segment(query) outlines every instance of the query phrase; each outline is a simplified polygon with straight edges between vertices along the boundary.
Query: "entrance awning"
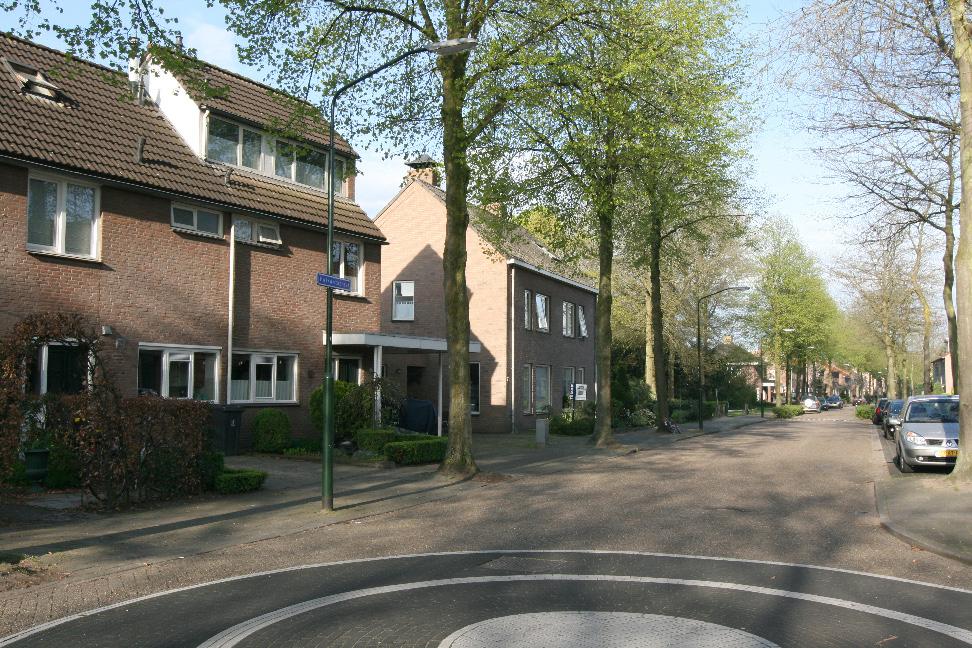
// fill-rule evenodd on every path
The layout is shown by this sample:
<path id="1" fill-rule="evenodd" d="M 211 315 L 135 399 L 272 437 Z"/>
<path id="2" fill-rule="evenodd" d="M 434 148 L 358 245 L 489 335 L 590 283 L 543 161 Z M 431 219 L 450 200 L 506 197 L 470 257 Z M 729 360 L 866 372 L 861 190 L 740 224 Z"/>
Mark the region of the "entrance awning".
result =
<path id="1" fill-rule="evenodd" d="M 445 338 L 438 338 L 372 333 L 332 333 L 332 341 L 333 345 L 350 346 L 366 346 L 419 351 L 447 352 L 447 344 Z M 481 353 L 481 345 L 478 341 L 470 340 L 469 353 Z"/>

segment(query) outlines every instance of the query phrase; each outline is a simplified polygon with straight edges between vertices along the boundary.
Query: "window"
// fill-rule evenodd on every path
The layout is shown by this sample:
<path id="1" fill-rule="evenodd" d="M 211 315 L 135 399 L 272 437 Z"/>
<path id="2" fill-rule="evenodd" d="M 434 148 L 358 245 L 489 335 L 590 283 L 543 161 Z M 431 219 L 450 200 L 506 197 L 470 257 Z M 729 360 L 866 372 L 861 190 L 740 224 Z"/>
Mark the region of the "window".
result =
<path id="1" fill-rule="evenodd" d="M 535 293 L 535 311 L 534 326 L 535 330 L 542 332 L 549 332 L 549 297 L 539 293 Z"/>
<path id="2" fill-rule="evenodd" d="M 351 280 L 351 286 L 348 293 L 363 294 L 361 283 L 361 276 L 362 266 L 360 256 L 362 246 L 357 243 L 334 241 L 332 251 L 332 262 L 333 272 L 339 276 Z"/>
<path id="3" fill-rule="evenodd" d="M 588 332 L 585 314 L 585 310 L 583 306 L 577 304 L 576 308 L 578 331 L 579 337 L 587 339 L 588 335 Z"/>
<path id="4" fill-rule="evenodd" d="M 540 412 L 548 410 L 551 404 L 550 399 L 550 366 L 536 365 L 534 368 L 534 405 L 535 411 Z"/>
<path id="5" fill-rule="evenodd" d="M 64 343 L 65 344 L 49 343 L 40 348 L 28 371 L 28 391 L 34 395 L 55 394 L 77 394 L 83 390 L 90 370 L 90 355 L 86 348 L 76 344 Z"/>
<path id="6" fill-rule="evenodd" d="M 222 213 L 203 209 L 187 205 L 173 204 L 171 221 L 173 229 L 215 236 L 222 237 Z"/>
<path id="7" fill-rule="evenodd" d="M 480 410 L 480 362 L 473 362 L 469 364 L 470 372 L 470 409 L 472 414 L 479 414 Z"/>
<path id="8" fill-rule="evenodd" d="M 335 359 L 335 379 L 344 382 L 350 383 L 355 385 L 360 384 L 360 370 L 361 362 L 359 358 L 353 358 L 346 357 Z"/>
<path id="9" fill-rule="evenodd" d="M 276 176 L 319 189 L 325 189 L 325 183 L 327 160 L 327 155 L 322 152 L 297 145 L 293 143 L 277 139 L 274 144 L 274 172 Z"/>
<path id="10" fill-rule="evenodd" d="M 523 365 L 521 388 L 521 408 L 523 413 L 528 414 L 533 413 L 533 366 L 529 363 Z"/>
<path id="11" fill-rule="evenodd" d="M 266 245 L 279 246 L 282 242 L 279 230 L 279 225 L 274 222 L 266 222 L 254 221 L 247 218 L 237 217 L 234 220 L 236 240 L 245 243 L 257 243 Z"/>
<path id="12" fill-rule="evenodd" d="M 562 396 L 564 405 L 568 407 L 571 399 L 571 385 L 574 384 L 575 376 L 575 369 L 572 367 L 563 367 L 563 381 Z"/>
<path id="13" fill-rule="evenodd" d="M 575 337 L 575 305 L 567 301 L 563 302 L 562 321 L 562 331 L 564 337 Z"/>
<path id="14" fill-rule="evenodd" d="M 262 145 L 263 137 L 260 133 L 219 117 L 211 116 L 209 120 L 206 156 L 211 160 L 227 164 L 246 167 L 256 170 L 262 170 Z"/>
<path id="15" fill-rule="evenodd" d="M 576 384 L 586 385 L 585 378 L 585 368 L 579 366 L 576 371 Z"/>
<path id="16" fill-rule="evenodd" d="M 32 175 L 29 180 L 27 207 L 27 246 L 29 250 L 42 251 L 87 258 L 96 258 L 98 249 L 99 195 L 97 187 L 54 177 Z"/>
<path id="17" fill-rule="evenodd" d="M 345 161 L 339 158 L 335 157 L 335 173 L 333 179 L 334 191 L 337 195 L 346 196 L 345 187 L 345 182 L 346 168 Z"/>
<path id="18" fill-rule="evenodd" d="M 395 281 L 393 287 L 393 308 L 392 319 L 398 321 L 414 321 L 414 281 Z"/>
<path id="19" fill-rule="evenodd" d="M 12 61 L 7 61 L 8 66 L 21 86 L 22 91 L 59 101 L 62 97 L 62 92 L 59 87 L 52 83 L 47 76 L 35 68 L 20 63 L 16 63 Z"/>
<path id="20" fill-rule="evenodd" d="M 256 353 L 234 353 L 231 368 L 231 400 L 235 402 L 296 402 L 297 355 L 291 354 Z"/>
<path id="21" fill-rule="evenodd" d="M 532 294 L 530 290 L 524 290 L 524 326 L 525 330 L 532 330 Z"/>
<path id="22" fill-rule="evenodd" d="M 138 394 L 143 395 L 156 395 L 169 398 L 190 399 L 217 402 L 219 350 L 215 348 L 200 349 L 189 347 L 157 347 L 148 345 L 139 347 L 138 364 Z"/>

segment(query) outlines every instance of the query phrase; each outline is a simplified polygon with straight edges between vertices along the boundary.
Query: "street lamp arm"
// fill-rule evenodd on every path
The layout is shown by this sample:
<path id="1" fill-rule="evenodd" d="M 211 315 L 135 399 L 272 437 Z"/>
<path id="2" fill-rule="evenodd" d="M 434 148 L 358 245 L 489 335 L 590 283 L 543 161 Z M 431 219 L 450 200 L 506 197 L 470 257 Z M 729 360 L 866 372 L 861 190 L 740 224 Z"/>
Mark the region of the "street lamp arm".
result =
<path id="1" fill-rule="evenodd" d="M 740 291 L 749 290 L 749 286 L 730 286 L 707 294 L 702 296 L 698 298 L 698 302 L 721 293 L 729 291 L 734 290 Z"/>

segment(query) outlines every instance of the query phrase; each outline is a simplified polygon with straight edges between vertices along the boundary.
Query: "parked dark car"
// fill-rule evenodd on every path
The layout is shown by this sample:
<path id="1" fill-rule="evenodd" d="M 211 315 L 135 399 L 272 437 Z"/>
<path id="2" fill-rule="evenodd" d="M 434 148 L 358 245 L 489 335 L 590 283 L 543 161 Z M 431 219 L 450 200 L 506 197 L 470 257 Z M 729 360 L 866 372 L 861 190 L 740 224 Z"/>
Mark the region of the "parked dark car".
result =
<path id="1" fill-rule="evenodd" d="M 891 400 L 883 414 L 882 431 L 884 437 L 890 439 L 895 439 L 897 432 L 900 428 L 901 424 L 901 413 L 905 402 L 903 399 Z"/>
<path id="2" fill-rule="evenodd" d="M 887 406 L 890 399 L 885 398 L 881 398 L 877 403 L 872 421 L 873 425 L 882 425 L 883 421 L 883 411 Z"/>
<path id="3" fill-rule="evenodd" d="M 844 405 L 844 402 L 839 395 L 830 395 L 826 400 L 828 410 L 829 409 L 842 409 Z"/>

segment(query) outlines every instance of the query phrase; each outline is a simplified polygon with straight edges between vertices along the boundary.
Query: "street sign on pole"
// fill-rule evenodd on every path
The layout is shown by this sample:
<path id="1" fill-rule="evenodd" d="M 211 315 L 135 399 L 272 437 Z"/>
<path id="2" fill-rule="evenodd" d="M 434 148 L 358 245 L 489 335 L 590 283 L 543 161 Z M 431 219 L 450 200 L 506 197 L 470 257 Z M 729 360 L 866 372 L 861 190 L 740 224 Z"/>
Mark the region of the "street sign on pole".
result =
<path id="1" fill-rule="evenodd" d="M 572 396 L 575 401 L 587 401 L 587 384 L 572 384 Z"/>
<path id="2" fill-rule="evenodd" d="M 317 273 L 316 278 L 316 282 L 318 286 L 346 291 L 351 291 L 351 280 L 324 273 Z"/>

